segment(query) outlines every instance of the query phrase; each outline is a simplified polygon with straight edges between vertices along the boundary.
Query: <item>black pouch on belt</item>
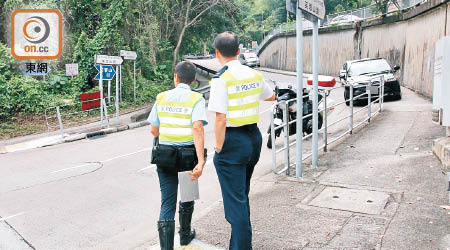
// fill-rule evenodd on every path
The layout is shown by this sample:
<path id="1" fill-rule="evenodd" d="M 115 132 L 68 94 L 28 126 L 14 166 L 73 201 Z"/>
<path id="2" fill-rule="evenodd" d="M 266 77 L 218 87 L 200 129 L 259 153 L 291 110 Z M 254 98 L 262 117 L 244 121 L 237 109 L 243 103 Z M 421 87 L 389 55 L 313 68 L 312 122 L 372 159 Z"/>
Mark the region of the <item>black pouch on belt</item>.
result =
<path id="1" fill-rule="evenodd" d="M 180 159 L 178 167 L 178 172 L 189 171 L 193 169 L 197 164 L 198 160 L 196 152 L 195 147 L 184 147 L 179 149 L 179 159 Z"/>
<path id="2" fill-rule="evenodd" d="M 155 141 L 154 146 L 152 150 L 152 158 L 151 162 L 152 164 L 156 164 L 158 168 L 159 168 L 165 172 L 177 172 L 177 163 L 178 155 L 177 153 L 178 151 L 176 147 L 169 145 L 163 145 L 158 143 L 160 142 L 156 141 Z M 155 140 L 158 140 L 156 137 Z"/>
<path id="3" fill-rule="evenodd" d="M 198 158 L 197 156 L 195 147 L 185 147 L 179 149 L 179 159 L 180 159 L 178 167 L 178 172 L 189 171 L 193 169 L 198 163 Z M 204 152 L 204 156 L 206 162 L 207 159 L 207 150 L 205 147 Z"/>

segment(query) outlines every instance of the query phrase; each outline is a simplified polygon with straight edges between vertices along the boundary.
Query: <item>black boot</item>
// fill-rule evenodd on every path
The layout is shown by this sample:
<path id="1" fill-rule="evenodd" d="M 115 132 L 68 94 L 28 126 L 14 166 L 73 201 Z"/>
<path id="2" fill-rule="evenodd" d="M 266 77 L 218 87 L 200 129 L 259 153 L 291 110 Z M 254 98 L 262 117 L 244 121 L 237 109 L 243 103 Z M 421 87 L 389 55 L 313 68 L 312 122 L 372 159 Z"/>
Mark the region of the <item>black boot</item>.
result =
<path id="1" fill-rule="evenodd" d="M 168 220 L 166 221 L 158 221 L 158 230 L 159 234 L 160 246 L 161 250 L 173 250 L 174 242 L 175 225 L 175 221 L 173 220 Z"/>
<path id="2" fill-rule="evenodd" d="M 192 203 L 192 205 L 188 207 L 182 207 L 180 203 L 179 209 L 179 213 L 180 229 L 179 233 L 180 237 L 180 245 L 188 245 L 195 237 L 195 231 L 191 226 L 191 221 L 194 208 L 194 203 Z"/>

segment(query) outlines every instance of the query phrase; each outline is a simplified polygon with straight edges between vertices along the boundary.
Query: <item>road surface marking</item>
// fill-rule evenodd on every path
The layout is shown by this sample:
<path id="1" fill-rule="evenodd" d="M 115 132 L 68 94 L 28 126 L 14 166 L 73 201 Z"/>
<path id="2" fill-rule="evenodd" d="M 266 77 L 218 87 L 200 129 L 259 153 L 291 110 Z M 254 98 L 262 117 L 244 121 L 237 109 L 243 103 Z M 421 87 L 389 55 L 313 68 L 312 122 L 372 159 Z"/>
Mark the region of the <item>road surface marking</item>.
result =
<path id="1" fill-rule="evenodd" d="M 265 110 L 261 112 L 260 111 L 260 115 L 261 115 L 267 112 L 271 111 L 271 108 Z"/>
<path id="2" fill-rule="evenodd" d="M 102 161 L 101 162 L 101 163 L 105 163 L 111 161 L 121 158 L 136 154 L 147 151 L 152 150 L 152 146 L 151 148 L 147 148 L 134 152 L 130 153 L 115 157 Z"/>
<path id="3" fill-rule="evenodd" d="M 85 164 L 84 164 L 76 166 L 63 169 L 51 172 L 52 173 L 56 173 L 69 170 L 73 169 L 80 168 L 90 165 L 94 164 L 96 163 L 87 163 Z"/>
<path id="4" fill-rule="evenodd" d="M 21 212 L 23 213 L 20 213 L 6 217 L 0 218 L 0 222 L 2 221 L 6 221 L 6 220 L 22 215 L 27 213 L 25 212 Z"/>
<path id="5" fill-rule="evenodd" d="M 148 169 L 152 169 L 157 167 L 156 166 L 155 164 L 151 164 L 150 166 L 143 168 L 137 171 L 138 172 L 142 172 Z"/>
<path id="6" fill-rule="evenodd" d="M 70 170 L 84 167 L 92 164 L 99 163 L 101 164 L 104 163 L 119 159 L 125 157 L 129 156 L 143 152 L 151 150 L 153 148 L 147 148 L 134 152 L 122 155 L 105 160 L 97 162 L 93 162 L 80 165 L 63 169 L 51 172 L 52 173 L 56 173 Z"/>

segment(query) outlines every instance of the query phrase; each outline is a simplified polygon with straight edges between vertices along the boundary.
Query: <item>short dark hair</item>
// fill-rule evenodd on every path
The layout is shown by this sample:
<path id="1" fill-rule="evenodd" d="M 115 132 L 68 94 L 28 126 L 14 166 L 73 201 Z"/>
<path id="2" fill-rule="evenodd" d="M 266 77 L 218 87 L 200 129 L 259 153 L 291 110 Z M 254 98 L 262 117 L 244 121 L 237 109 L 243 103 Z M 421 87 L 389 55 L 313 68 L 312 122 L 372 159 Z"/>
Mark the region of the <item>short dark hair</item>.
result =
<path id="1" fill-rule="evenodd" d="M 229 31 L 226 31 L 216 36 L 214 43 L 215 50 L 216 49 L 225 57 L 233 57 L 237 55 L 238 54 L 239 46 L 239 39 L 237 35 L 233 32 Z"/>
<path id="2" fill-rule="evenodd" d="M 191 83 L 194 81 L 196 74 L 196 67 L 193 63 L 185 61 L 178 63 L 175 68 L 175 73 L 178 75 L 180 83 L 190 84 Z"/>

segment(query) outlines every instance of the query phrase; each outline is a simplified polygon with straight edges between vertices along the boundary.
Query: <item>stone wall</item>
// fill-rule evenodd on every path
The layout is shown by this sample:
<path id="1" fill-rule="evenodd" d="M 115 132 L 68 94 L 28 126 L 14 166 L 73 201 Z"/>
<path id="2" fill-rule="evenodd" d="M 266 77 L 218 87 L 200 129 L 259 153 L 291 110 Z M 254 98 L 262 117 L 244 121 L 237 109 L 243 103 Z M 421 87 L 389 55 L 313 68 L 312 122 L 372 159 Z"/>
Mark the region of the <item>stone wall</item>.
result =
<path id="1" fill-rule="evenodd" d="M 431 0 L 405 13 L 351 25 L 321 28 L 319 32 L 319 73 L 327 75 L 338 75 L 340 68 L 345 61 L 354 59 L 382 57 L 388 60 L 392 66 L 398 65 L 402 68 L 398 75 L 403 85 L 427 96 L 432 96 L 433 87 L 432 83 L 434 59 L 434 46 L 436 41 L 446 35 L 450 35 L 449 29 L 450 25 L 449 0 Z M 292 71 L 296 71 L 296 33 L 286 33 L 274 36 L 262 47 L 259 53 L 262 67 Z M 312 31 L 307 29 L 304 33 L 304 44 L 303 48 L 304 58 L 304 72 L 312 73 Z"/>

